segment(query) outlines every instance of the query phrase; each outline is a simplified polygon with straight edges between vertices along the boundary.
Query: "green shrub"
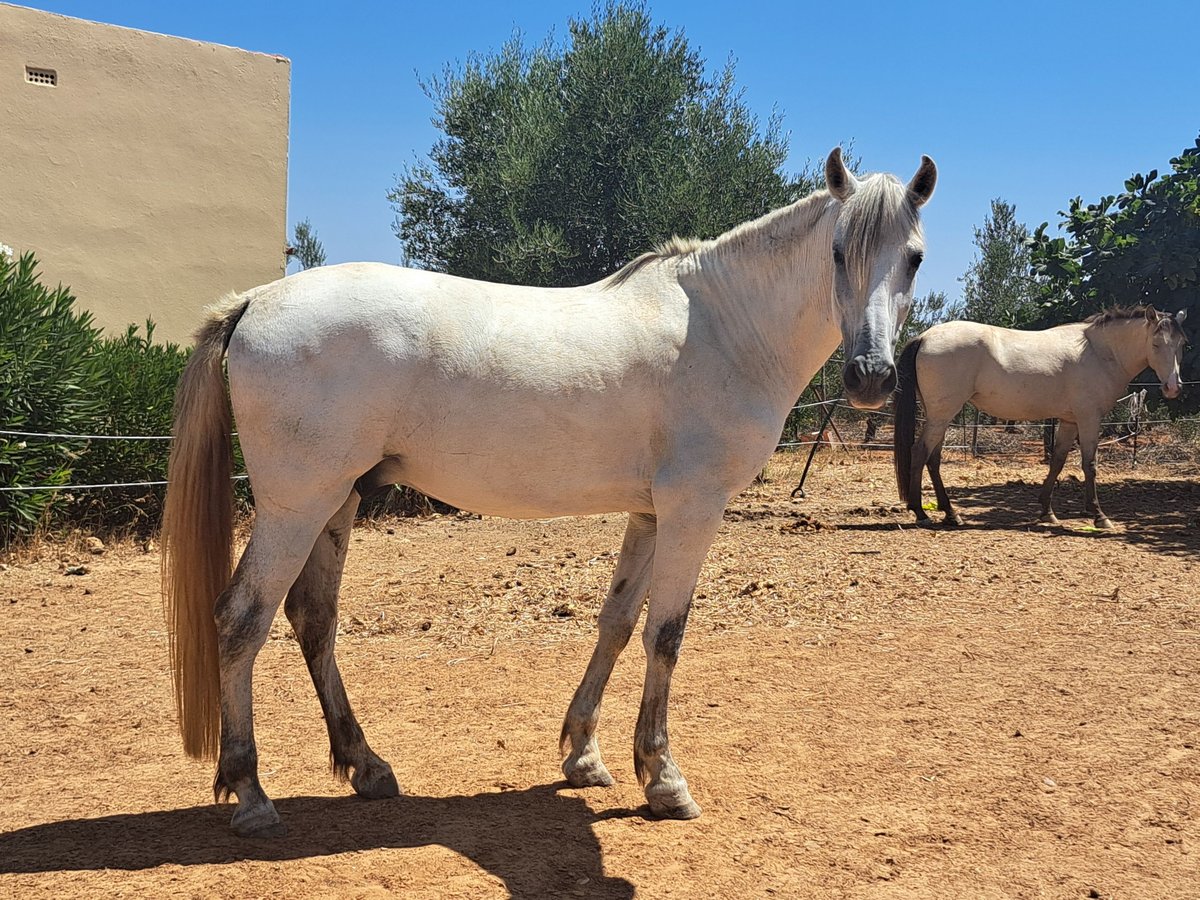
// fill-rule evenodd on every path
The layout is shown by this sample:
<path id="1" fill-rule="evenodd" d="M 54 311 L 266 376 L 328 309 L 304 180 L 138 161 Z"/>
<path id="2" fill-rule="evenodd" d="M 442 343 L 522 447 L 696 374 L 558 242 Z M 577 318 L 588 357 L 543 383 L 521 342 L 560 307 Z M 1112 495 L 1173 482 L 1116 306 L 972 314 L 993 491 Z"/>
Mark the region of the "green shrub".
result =
<path id="1" fill-rule="evenodd" d="M 80 433 L 94 422 L 101 402 L 95 391 L 93 348 L 99 334 L 89 313 L 76 311 L 68 288 L 49 289 L 40 282 L 33 253 L 26 253 L 16 261 L 0 250 L 0 428 L 22 432 Z M 82 442 L 0 435 L 0 487 L 62 485 L 70 479 L 72 462 L 85 447 Z M 34 528 L 63 497 L 56 491 L 0 491 L 0 545 Z"/>
<path id="2" fill-rule="evenodd" d="M 175 343 L 153 343 L 154 323 L 147 319 L 144 335 L 132 324 L 122 336 L 99 339 L 94 348 L 95 391 L 99 404 L 91 433 L 109 435 L 170 435 L 174 392 L 188 354 Z M 170 441 L 158 440 L 91 440 L 73 467 L 72 482 L 79 484 L 132 483 L 165 480 Z M 74 497 L 68 513 L 75 523 L 106 528 L 153 527 L 161 514 L 164 486 L 116 488 L 83 492 Z"/>

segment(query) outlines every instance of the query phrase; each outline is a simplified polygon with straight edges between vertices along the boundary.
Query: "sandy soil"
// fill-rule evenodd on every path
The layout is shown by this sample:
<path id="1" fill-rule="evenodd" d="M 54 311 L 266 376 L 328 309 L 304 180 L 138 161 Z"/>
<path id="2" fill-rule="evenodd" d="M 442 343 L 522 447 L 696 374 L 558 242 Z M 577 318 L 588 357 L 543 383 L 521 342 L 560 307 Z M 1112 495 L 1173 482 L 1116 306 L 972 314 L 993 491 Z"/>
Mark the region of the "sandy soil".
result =
<path id="1" fill-rule="evenodd" d="M 0 740 L 4 801 L 0 811 L 0 896 L 794 897 L 1195 897 L 1200 866 L 1200 610 L 1196 579 L 1200 492 L 1191 472 L 1103 472 L 1101 498 L 1119 528 L 1109 535 L 1087 529 L 1078 483 L 1064 483 L 1059 508 L 1065 528 L 1031 528 L 1038 466 L 949 461 L 946 478 L 970 524 L 958 530 L 916 528 L 895 508 L 887 462 L 840 454 L 817 463 L 804 501 L 788 500 L 803 458 L 777 457 L 768 482 L 737 497 L 704 568 L 672 698 L 672 745 L 705 815 L 689 823 L 649 821 L 632 769 L 631 742 L 644 658 L 636 640 L 621 659 L 607 695 L 600 737 L 617 784 L 608 789 L 571 790 L 560 779 L 556 743 L 561 717 L 592 647 L 594 622 L 623 528 L 623 516 L 518 523 L 461 516 L 368 523 L 356 531 L 343 596 L 338 660 L 372 747 L 392 763 L 406 795 L 397 801 L 361 802 L 328 774 L 324 724 L 297 647 L 281 615 L 255 672 L 262 780 L 291 831 L 280 841 L 238 841 L 226 828 L 231 808 L 211 805 L 211 767 L 183 758 L 174 729 L 157 588 L 158 553 L 131 545 L 90 556 L 80 543 L 47 546 L 0 571 Z"/>

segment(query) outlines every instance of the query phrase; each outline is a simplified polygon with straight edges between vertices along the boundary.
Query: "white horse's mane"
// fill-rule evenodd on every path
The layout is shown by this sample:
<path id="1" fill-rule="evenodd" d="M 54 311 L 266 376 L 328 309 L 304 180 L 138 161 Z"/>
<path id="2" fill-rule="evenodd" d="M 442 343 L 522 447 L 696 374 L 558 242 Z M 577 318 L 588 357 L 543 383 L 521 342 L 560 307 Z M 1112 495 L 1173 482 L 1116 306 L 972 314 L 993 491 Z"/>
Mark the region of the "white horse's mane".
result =
<path id="1" fill-rule="evenodd" d="M 716 258 L 761 246 L 764 242 L 795 239 L 809 232 L 822 217 L 828 208 L 831 196 L 827 190 L 821 190 L 709 239 L 672 237 L 662 242 L 652 251 L 640 255 L 601 282 L 605 288 L 616 288 L 650 264 L 692 256 Z M 844 227 L 845 243 L 843 250 L 850 265 L 855 266 L 854 277 L 861 285 L 868 278 L 866 267 L 875 254 L 875 249 L 895 232 L 907 233 L 920 224 L 917 209 L 903 184 L 891 174 L 868 174 L 858 180 L 855 192 L 845 203 Z"/>

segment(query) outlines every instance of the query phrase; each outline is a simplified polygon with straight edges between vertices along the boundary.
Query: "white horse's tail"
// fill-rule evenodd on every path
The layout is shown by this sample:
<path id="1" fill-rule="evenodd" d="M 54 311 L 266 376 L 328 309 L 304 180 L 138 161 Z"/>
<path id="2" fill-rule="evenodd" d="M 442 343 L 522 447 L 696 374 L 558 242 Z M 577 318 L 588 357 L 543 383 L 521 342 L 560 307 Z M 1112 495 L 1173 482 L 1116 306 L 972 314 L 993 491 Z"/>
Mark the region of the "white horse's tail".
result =
<path id="1" fill-rule="evenodd" d="M 213 613 L 216 600 L 231 578 L 233 517 L 231 416 L 222 362 L 230 338 L 249 301 L 239 298 L 214 310 L 196 335 L 196 344 L 176 390 L 172 448 L 168 468 L 168 485 L 161 531 L 163 605 L 167 623 L 176 709 L 185 751 L 196 758 L 214 758 L 218 749 L 220 725 L 220 692 L 216 628 Z"/>

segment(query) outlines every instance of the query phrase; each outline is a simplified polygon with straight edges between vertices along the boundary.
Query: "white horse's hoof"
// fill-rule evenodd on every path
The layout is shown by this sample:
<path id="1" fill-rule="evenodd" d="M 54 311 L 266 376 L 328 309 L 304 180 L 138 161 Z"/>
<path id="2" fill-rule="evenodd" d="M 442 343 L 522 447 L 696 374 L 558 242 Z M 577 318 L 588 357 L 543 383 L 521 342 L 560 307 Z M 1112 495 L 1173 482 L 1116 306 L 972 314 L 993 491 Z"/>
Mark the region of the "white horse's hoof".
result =
<path id="1" fill-rule="evenodd" d="M 680 777 L 649 785 L 645 792 L 651 814 L 657 818 L 686 820 L 698 817 L 701 813 L 701 808 L 692 798 L 685 781 Z"/>
<path id="2" fill-rule="evenodd" d="M 1094 527 L 1101 530 L 1113 530 L 1114 528 L 1113 523 L 1105 515 L 1094 519 Z"/>
<path id="3" fill-rule="evenodd" d="M 688 796 L 681 802 L 664 802 L 666 798 L 661 799 L 647 798 L 651 814 L 657 818 L 666 819 L 689 820 L 701 816 L 701 807 Z"/>
<path id="4" fill-rule="evenodd" d="M 269 839 L 282 837 L 287 834 L 287 827 L 281 821 L 272 804 L 268 801 L 266 805 L 243 811 L 240 807 L 232 816 L 231 827 L 236 835 L 243 838 Z"/>
<path id="5" fill-rule="evenodd" d="M 594 787 L 607 787 L 614 784 L 614 779 L 602 761 L 598 758 L 583 757 L 573 763 L 569 758 L 562 765 L 563 774 L 570 785 L 577 788 Z"/>

